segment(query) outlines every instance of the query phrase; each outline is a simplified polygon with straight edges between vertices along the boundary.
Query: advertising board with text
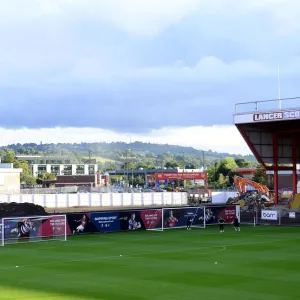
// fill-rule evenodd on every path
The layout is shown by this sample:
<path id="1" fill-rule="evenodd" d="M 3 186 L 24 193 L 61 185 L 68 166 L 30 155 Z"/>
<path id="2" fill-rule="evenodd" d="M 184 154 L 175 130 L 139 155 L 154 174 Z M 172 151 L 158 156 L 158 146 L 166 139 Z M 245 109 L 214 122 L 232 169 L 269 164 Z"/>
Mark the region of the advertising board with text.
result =
<path id="1" fill-rule="evenodd" d="M 197 225 L 202 225 L 204 222 L 204 211 L 203 207 L 191 207 L 187 208 L 172 208 L 164 209 L 164 227 L 165 229 L 170 228 L 176 228 L 185 227 L 187 223 L 187 219 L 189 215 L 192 219 L 192 223 L 194 226 Z"/>
<path id="2" fill-rule="evenodd" d="M 208 225 L 217 224 L 219 219 L 219 218 L 223 218 L 226 224 L 232 223 L 235 218 L 237 215 L 237 210 L 235 205 L 231 206 L 221 207 L 206 207 L 205 210 L 205 216 L 206 224 Z"/>
<path id="3" fill-rule="evenodd" d="M 267 220 L 274 221 L 278 220 L 278 212 L 274 210 L 262 210 L 261 213 L 261 219 L 263 220 Z"/>
<path id="4" fill-rule="evenodd" d="M 167 173 L 161 172 L 163 173 L 155 173 L 155 179 L 158 180 L 200 180 L 207 180 L 208 178 L 208 173 L 206 172 L 185 172 L 171 173 Z"/>

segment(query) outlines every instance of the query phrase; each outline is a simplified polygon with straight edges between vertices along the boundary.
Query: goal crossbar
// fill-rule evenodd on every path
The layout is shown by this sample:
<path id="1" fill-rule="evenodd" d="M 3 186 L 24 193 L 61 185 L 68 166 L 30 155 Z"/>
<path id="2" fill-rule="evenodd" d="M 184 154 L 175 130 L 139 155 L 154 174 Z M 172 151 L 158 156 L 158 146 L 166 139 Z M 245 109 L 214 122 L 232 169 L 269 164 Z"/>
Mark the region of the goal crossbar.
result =
<path id="1" fill-rule="evenodd" d="M 36 216 L 10 217 L 2 218 L 0 230 L 1 234 L 1 246 L 5 246 L 7 244 L 15 244 L 32 242 L 49 241 L 53 240 L 58 241 L 67 241 L 67 220 L 66 215 L 38 215 Z"/>
<path id="2" fill-rule="evenodd" d="M 161 211 L 161 219 L 158 226 L 154 228 L 147 228 L 147 230 L 160 231 L 167 229 L 175 229 L 186 228 L 187 224 L 187 219 L 190 215 L 191 219 L 191 227 L 196 228 L 206 228 L 205 207 L 172 207 L 170 208 L 163 208 L 156 211 Z"/>

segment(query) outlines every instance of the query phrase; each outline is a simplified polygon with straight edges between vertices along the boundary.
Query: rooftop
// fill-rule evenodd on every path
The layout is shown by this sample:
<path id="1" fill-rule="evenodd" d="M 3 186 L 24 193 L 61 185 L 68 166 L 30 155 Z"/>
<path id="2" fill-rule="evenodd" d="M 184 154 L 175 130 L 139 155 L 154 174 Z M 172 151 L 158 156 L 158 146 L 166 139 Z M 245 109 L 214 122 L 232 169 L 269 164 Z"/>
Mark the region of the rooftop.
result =
<path id="1" fill-rule="evenodd" d="M 267 122 L 282 121 L 289 121 L 293 120 L 300 119 L 300 97 L 293 98 L 289 98 L 272 100 L 257 101 L 242 103 L 238 103 L 235 105 L 234 124 L 253 123 Z"/>
<path id="2" fill-rule="evenodd" d="M 268 169 L 272 169 L 276 165 L 282 169 L 291 168 L 293 163 L 300 163 L 300 97 L 241 103 L 236 104 L 234 118 L 234 123 L 257 160 Z"/>

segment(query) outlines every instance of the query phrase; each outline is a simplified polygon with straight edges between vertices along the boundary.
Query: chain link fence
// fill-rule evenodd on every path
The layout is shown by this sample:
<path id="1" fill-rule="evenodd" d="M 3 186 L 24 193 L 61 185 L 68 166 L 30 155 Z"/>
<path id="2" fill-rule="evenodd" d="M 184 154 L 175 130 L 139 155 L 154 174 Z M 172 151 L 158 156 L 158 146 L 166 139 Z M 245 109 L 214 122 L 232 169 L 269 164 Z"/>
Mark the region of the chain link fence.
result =
<path id="1" fill-rule="evenodd" d="M 68 187 L 64 187 L 42 188 L 32 188 L 22 189 L 14 191 L 10 190 L 11 191 L 2 191 L 2 194 L 48 194 L 69 193 L 123 193 L 141 193 L 142 189 L 141 188 L 137 188 L 123 187 L 121 188 L 109 186 L 108 187 L 104 186 L 99 187 L 83 186 L 66 186 Z"/>
<path id="2" fill-rule="evenodd" d="M 67 187 L 62 187 L 44 188 L 36 188 L 20 189 L 18 194 L 49 194 L 68 193 L 76 193 L 79 191 L 79 187 L 75 186 L 71 186 Z"/>

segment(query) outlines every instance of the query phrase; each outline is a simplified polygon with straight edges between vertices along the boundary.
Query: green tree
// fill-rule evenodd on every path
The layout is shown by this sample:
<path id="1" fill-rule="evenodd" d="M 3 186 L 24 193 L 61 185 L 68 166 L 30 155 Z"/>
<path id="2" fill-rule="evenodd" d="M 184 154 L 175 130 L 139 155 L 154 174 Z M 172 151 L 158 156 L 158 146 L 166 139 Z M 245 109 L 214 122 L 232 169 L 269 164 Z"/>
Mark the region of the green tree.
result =
<path id="1" fill-rule="evenodd" d="M 36 182 L 36 180 L 32 175 L 29 168 L 28 163 L 27 161 L 21 161 L 15 160 L 14 163 L 14 168 L 18 168 L 22 169 L 22 174 L 21 172 L 20 179 L 21 183 L 23 183 L 27 185 L 34 185 Z"/>
<path id="2" fill-rule="evenodd" d="M 141 186 L 145 185 L 145 179 L 143 177 L 139 176 L 137 177 L 135 177 L 133 181 L 134 186 L 138 185 Z"/>
<path id="3" fill-rule="evenodd" d="M 261 184 L 266 185 L 267 185 L 267 175 L 266 170 L 262 165 L 258 165 L 256 169 L 256 171 L 253 177 L 253 181 L 254 181 Z"/>
<path id="4" fill-rule="evenodd" d="M 164 168 L 170 169 L 174 169 L 178 167 L 179 167 L 179 163 L 178 162 L 174 160 L 169 160 L 171 161 L 166 162 L 164 166 L 166 167 Z"/>
<path id="5" fill-rule="evenodd" d="M 31 185 L 35 185 L 36 183 L 36 178 L 31 175 L 25 175 L 27 176 L 23 176 L 23 180 L 20 182 L 24 182 L 25 184 L 30 186 Z"/>
<path id="6" fill-rule="evenodd" d="M 234 169 L 235 170 L 238 166 L 233 158 L 226 158 L 221 160 L 213 162 L 208 170 L 209 182 L 210 185 L 215 185 L 215 183 L 218 184 L 220 176 L 220 174 L 222 174 L 224 178 L 228 178 L 229 179 L 225 180 L 223 185 L 227 186 L 232 185 L 233 181 L 233 178 L 232 178 L 235 173 Z"/>
<path id="7" fill-rule="evenodd" d="M 212 163 L 208 169 L 208 182 L 210 186 L 214 186 L 217 183 L 219 174 L 218 171 L 218 163 L 219 162 L 216 161 L 212 162 Z"/>
<path id="8" fill-rule="evenodd" d="M 226 178 L 221 172 L 219 175 L 218 183 L 220 186 L 224 186 L 226 183 Z"/>
<path id="9" fill-rule="evenodd" d="M 196 165 L 192 164 L 188 165 L 187 166 L 186 164 L 185 169 L 196 169 L 197 168 Z"/>
<path id="10" fill-rule="evenodd" d="M 221 172 L 226 176 L 232 171 L 238 167 L 238 166 L 233 158 L 229 157 L 227 157 L 220 161 L 220 165 L 219 166 Z"/>
<path id="11" fill-rule="evenodd" d="M 137 163 L 131 162 L 125 162 L 125 163 L 122 167 L 122 169 L 131 170 L 136 170 L 137 165 L 135 164 Z"/>
<path id="12" fill-rule="evenodd" d="M 50 173 L 43 173 L 45 174 L 40 174 L 39 173 L 38 178 L 40 181 L 47 180 L 55 180 L 56 178 L 56 176 L 54 174 Z"/>
<path id="13" fill-rule="evenodd" d="M 235 161 L 235 162 L 239 168 L 249 168 L 251 165 L 252 164 L 248 161 L 244 159 L 240 158 L 236 158 Z"/>
<path id="14" fill-rule="evenodd" d="M 9 149 L 7 149 L 6 151 L 5 149 L 3 160 L 4 163 L 14 163 L 15 159 L 15 152 L 13 150 Z"/>
<path id="15" fill-rule="evenodd" d="M 110 175 L 110 183 L 112 184 L 116 184 L 120 182 L 124 179 L 124 176 L 122 175 Z"/>

